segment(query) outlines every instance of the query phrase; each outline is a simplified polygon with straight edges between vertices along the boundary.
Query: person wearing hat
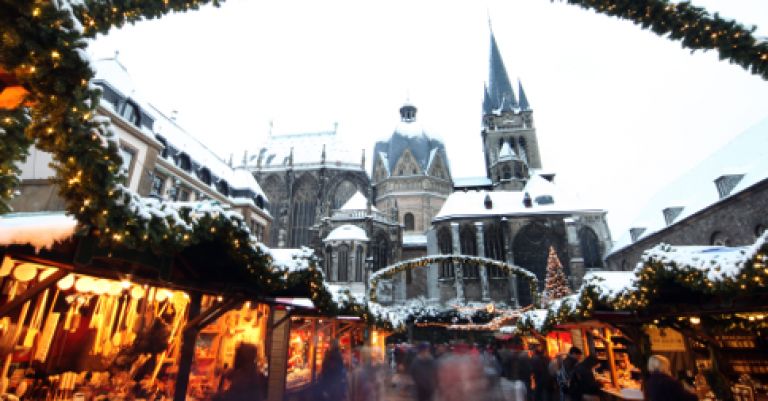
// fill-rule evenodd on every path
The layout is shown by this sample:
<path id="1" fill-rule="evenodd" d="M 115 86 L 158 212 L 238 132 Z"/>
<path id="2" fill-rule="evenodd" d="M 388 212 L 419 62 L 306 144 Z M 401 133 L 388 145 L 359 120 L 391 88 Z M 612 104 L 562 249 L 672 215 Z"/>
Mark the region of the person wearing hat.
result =
<path id="1" fill-rule="evenodd" d="M 437 384 L 437 364 L 432 356 L 429 343 L 420 343 L 417 348 L 418 352 L 410 366 L 410 373 L 413 379 L 414 384 L 416 388 L 417 398 L 418 401 L 432 401 Z"/>

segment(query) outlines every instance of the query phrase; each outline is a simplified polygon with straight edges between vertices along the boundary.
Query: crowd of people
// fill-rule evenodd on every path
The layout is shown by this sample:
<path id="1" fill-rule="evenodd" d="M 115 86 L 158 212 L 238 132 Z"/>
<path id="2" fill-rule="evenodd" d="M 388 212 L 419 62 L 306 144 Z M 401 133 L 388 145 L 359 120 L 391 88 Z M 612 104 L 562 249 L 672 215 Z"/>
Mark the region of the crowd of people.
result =
<path id="1" fill-rule="evenodd" d="M 499 347 L 458 344 L 429 344 L 390 346 L 387 361 L 374 361 L 368 348 L 357 349 L 351 361 L 344 358 L 338 344 L 335 340 L 324 355 L 321 372 L 315 385 L 310 390 L 310 399 L 321 401 L 462 401 L 473 400 L 496 401 L 600 401 L 601 386 L 595 377 L 595 370 L 601 364 L 593 354 L 584 358 L 582 350 L 572 346 L 568 353 L 551 359 L 538 345 L 527 350 L 521 341 L 513 341 Z M 643 398 L 648 401 L 694 401 L 698 398 L 691 389 L 673 377 L 670 371 L 670 362 L 662 356 L 654 355 L 648 359 L 648 370 L 643 387 Z M 263 400 L 266 378 L 259 375 L 249 353 L 235 364 L 235 369 L 227 376 L 228 386 L 215 401 Z"/>

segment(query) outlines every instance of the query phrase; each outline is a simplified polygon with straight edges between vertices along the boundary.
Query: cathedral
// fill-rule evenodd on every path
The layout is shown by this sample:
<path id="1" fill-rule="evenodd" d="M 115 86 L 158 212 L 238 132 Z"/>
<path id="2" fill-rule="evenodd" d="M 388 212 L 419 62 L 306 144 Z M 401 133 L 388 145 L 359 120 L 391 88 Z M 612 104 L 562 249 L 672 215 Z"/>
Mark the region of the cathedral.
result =
<path id="1" fill-rule="evenodd" d="M 484 88 L 482 127 L 479 137 L 483 145 L 486 177 L 453 178 L 444 143 L 424 130 L 417 117 L 417 107 L 407 101 L 399 110 L 400 119 L 389 139 L 374 144 L 371 175 L 366 174 L 365 151 L 351 153 L 335 138 L 335 132 L 271 136 L 258 153 L 247 160 L 247 164 L 267 194 L 274 222 L 270 232 L 270 246 L 282 248 L 311 247 L 319 258 L 328 280 L 362 294 L 371 273 L 399 261 L 435 254 L 460 254 L 486 257 L 521 267 L 535 274 L 539 281 L 539 292 L 544 290 L 548 249 L 555 249 L 574 289 L 588 268 L 602 268 L 604 255 L 611 245 L 605 210 L 584 207 L 557 187 L 554 174 L 544 172 L 531 105 L 519 80 L 516 93 L 504 65 L 495 37 L 491 32 L 489 76 Z M 529 305 L 533 298 L 530 285 L 523 278 L 492 267 L 444 263 L 402 272 L 379 283 L 378 300 L 387 303 L 422 297 L 434 302 L 493 302 L 517 306 Z"/>

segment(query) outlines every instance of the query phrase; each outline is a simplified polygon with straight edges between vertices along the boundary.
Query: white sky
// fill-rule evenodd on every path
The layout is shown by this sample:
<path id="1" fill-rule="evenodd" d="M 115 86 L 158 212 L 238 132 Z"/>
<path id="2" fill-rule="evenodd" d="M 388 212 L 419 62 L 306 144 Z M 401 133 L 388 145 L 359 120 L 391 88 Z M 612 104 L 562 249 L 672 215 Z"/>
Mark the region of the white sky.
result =
<path id="1" fill-rule="evenodd" d="M 556 172 L 558 185 L 576 191 L 587 206 L 605 208 L 616 240 L 651 195 L 735 136 L 768 115 L 768 83 L 737 66 L 719 60 L 714 52 L 692 54 L 676 43 L 623 21 L 550 0 L 488 0 L 484 2 L 433 0 L 410 1 L 300 0 L 272 1 L 227 0 L 221 8 L 210 7 L 128 27 L 96 40 L 90 48 L 94 57 L 111 56 L 116 49 L 144 98 L 167 112 L 178 109 L 180 123 L 225 159 L 233 152 L 238 161 L 246 149 L 253 153 L 266 138 L 272 120 L 275 133 L 331 130 L 338 121 L 340 134 L 355 148 L 371 150 L 375 140 L 388 137 L 398 121 L 398 109 L 408 96 L 419 109 L 418 119 L 434 134 L 444 139 L 454 177 L 484 175 L 480 130 L 483 81 L 487 79 L 489 48 L 488 14 L 511 79 L 521 78 L 534 112 L 544 169 Z M 759 26 L 757 35 L 768 36 L 768 3 L 764 0 L 696 0 L 697 4 L 746 24 Z"/>

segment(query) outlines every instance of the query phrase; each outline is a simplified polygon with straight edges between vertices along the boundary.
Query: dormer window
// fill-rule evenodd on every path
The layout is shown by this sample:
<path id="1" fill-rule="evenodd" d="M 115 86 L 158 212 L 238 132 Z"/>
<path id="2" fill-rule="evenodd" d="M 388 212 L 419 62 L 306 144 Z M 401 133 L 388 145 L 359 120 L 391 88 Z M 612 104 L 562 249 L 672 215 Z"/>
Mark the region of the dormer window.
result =
<path id="1" fill-rule="evenodd" d="M 552 196 L 550 195 L 540 195 L 535 198 L 535 202 L 539 205 L 547 205 L 554 204 L 554 200 Z"/>
<path id="2" fill-rule="evenodd" d="M 205 167 L 202 168 L 198 170 L 198 177 L 201 181 L 207 185 L 211 185 L 212 182 L 211 175 L 210 171 Z"/>
<path id="3" fill-rule="evenodd" d="M 632 242 L 636 242 L 640 237 L 646 230 L 646 228 L 644 227 L 634 227 L 629 229 Z"/>
<path id="4" fill-rule="evenodd" d="M 131 102 L 126 102 L 123 107 L 121 114 L 121 117 L 130 122 L 134 125 L 138 127 L 140 126 L 140 113 L 139 109 L 137 105 Z"/>
<path id="5" fill-rule="evenodd" d="M 177 167 L 178 167 L 185 171 L 189 172 L 191 169 L 191 165 L 192 165 L 190 157 L 185 153 L 181 152 L 177 157 Z"/>
<path id="6" fill-rule="evenodd" d="M 666 225 L 671 225 L 678 216 L 679 216 L 683 209 L 683 207 L 669 207 L 664 209 L 663 208 L 663 213 Z"/>
<path id="7" fill-rule="evenodd" d="M 744 176 L 743 174 L 729 174 L 727 175 L 723 175 L 714 180 L 719 194 L 719 198 L 722 199 L 730 195 L 732 191 L 738 184 Z"/>
<path id="8" fill-rule="evenodd" d="M 228 184 L 227 181 L 223 180 L 219 180 L 217 186 L 217 190 L 222 194 L 226 196 L 229 196 L 230 189 Z"/>

